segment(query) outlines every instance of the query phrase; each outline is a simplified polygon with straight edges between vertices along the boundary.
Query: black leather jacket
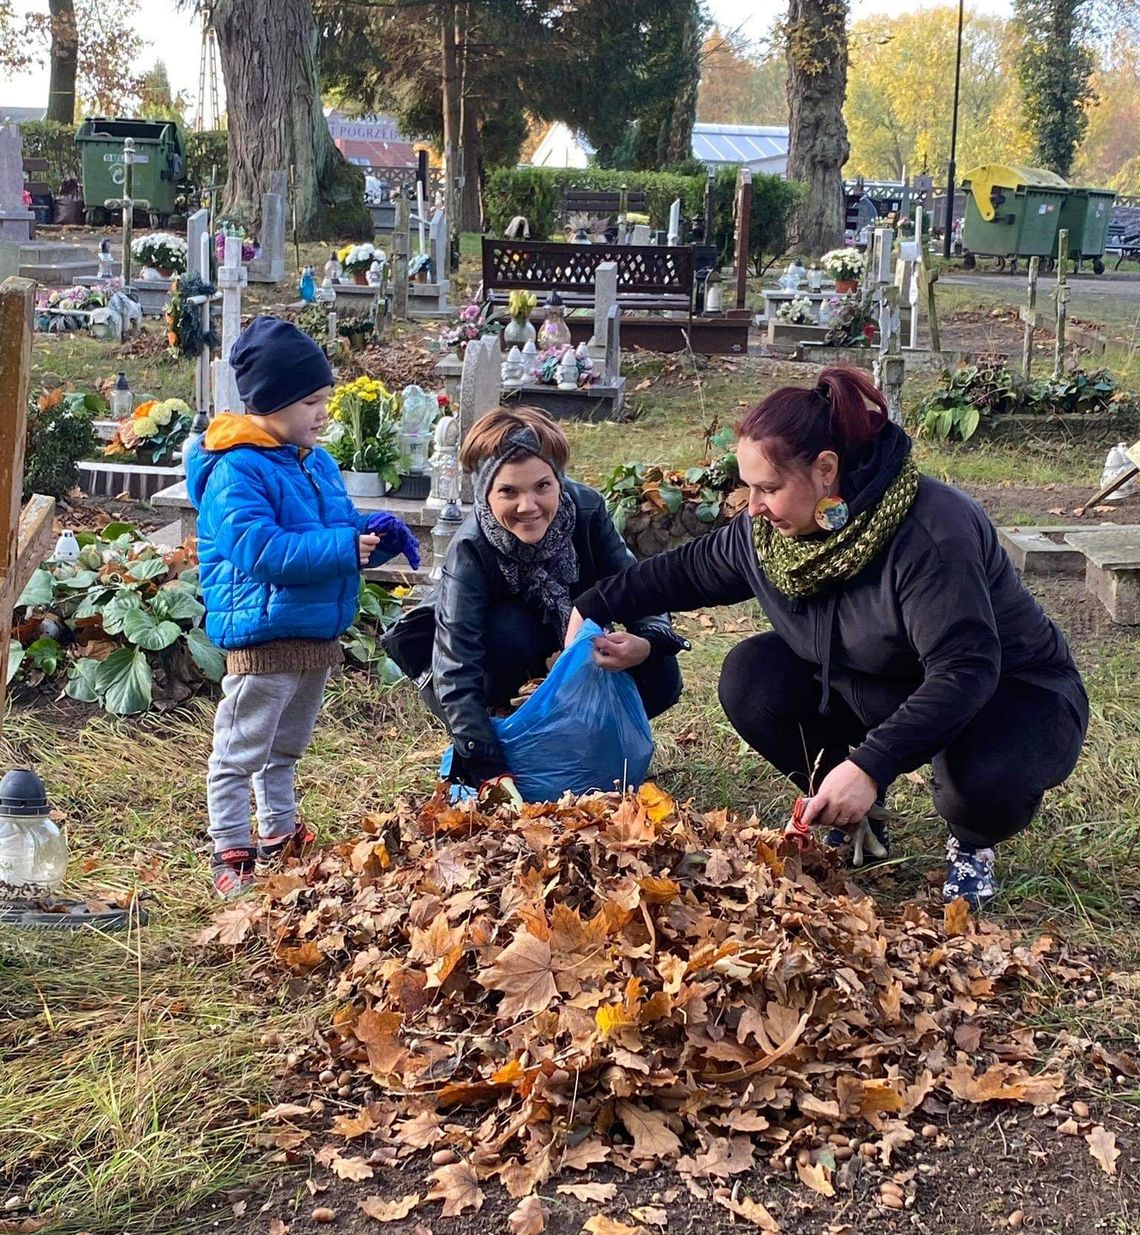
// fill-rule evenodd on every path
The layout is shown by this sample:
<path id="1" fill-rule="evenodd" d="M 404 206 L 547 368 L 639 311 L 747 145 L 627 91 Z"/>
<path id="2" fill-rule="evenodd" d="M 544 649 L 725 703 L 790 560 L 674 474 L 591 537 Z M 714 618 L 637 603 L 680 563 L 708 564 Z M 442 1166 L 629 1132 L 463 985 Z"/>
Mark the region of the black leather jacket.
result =
<path id="1" fill-rule="evenodd" d="M 409 676 L 419 677 L 429 666 L 415 663 L 423 654 L 408 651 L 414 641 L 406 636 L 412 630 L 423 631 L 431 616 L 423 610 L 434 609 L 434 638 L 430 662 L 432 686 L 466 775 L 479 781 L 508 771 L 487 712 L 484 689 L 483 617 L 489 605 L 512 599 L 493 550 L 472 513 L 453 537 L 440 584 L 420 607 L 404 616 L 384 640 L 390 654 Z M 578 512 L 573 538 L 580 574 L 570 593 L 575 596 L 637 561 L 618 532 L 598 491 L 569 479 L 564 484 Z M 651 658 L 674 654 L 689 644 L 673 630 L 667 614 L 642 617 L 627 628 L 650 641 Z"/>

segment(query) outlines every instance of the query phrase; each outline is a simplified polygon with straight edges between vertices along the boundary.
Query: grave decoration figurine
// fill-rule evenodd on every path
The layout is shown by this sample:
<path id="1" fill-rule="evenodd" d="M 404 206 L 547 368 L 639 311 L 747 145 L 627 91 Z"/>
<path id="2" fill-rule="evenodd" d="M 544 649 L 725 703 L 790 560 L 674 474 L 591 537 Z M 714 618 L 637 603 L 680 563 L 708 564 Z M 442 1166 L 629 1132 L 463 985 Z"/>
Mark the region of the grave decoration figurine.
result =
<path id="1" fill-rule="evenodd" d="M 109 239 L 105 238 L 100 241 L 98 260 L 98 278 L 103 279 L 108 279 L 115 276 L 115 263 Z"/>
<path id="2" fill-rule="evenodd" d="M 335 286 L 341 282 L 343 274 L 343 267 L 334 250 L 324 267 L 324 274 L 323 287 Z"/>
<path id="3" fill-rule="evenodd" d="M 366 281 L 368 286 L 379 287 L 382 285 L 384 277 L 384 264 L 376 257 L 372 262 L 366 274 Z"/>
<path id="4" fill-rule="evenodd" d="M 432 476 L 431 491 L 427 502 L 428 508 L 441 509 L 451 503 L 458 503 L 460 496 L 460 472 L 458 461 L 460 426 L 458 417 L 447 410 L 437 423 L 434 431 L 432 453 L 429 465 Z"/>

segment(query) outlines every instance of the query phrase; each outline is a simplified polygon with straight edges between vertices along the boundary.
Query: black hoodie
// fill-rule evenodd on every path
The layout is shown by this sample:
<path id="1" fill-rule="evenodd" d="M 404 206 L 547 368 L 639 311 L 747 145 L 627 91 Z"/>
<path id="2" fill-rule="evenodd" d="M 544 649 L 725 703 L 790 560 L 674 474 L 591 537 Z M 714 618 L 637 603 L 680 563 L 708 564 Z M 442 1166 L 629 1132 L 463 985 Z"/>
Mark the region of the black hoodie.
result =
<path id="1" fill-rule="evenodd" d="M 820 666 L 824 712 L 831 692 L 839 694 L 870 731 L 850 757 L 883 790 L 900 774 L 923 765 L 957 737 L 1005 679 L 1026 682 L 1065 695 L 1080 715 L 1088 700 L 1064 637 L 1026 589 L 1000 545 L 993 525 L 978 503 L 952 487 L 922 475 L 914 503 L 885 550 L 854 578 L 804 600 L 791 600 L 763 575 L 753 542 L 751 517 L 745 511 L 719 530 L 604 579 L 576 600 L 578 611 L 601 624 L 631 621 L 662 610 L 680 611 L 758 599 L 772 627 L 798 657 Z M 878 501 L 910 450 L 904 431 L 889 424 L 841 477 L 841 492 L 855 514 Z"/>

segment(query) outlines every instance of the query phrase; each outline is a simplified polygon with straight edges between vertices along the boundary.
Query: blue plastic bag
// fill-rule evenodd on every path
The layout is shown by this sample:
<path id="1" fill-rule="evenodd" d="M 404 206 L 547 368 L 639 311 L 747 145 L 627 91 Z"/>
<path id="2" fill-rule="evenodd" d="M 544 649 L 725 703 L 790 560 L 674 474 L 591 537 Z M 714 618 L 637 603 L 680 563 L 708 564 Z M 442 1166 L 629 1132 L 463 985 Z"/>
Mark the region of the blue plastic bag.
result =
<path id="1" fill-rule="evenodd" d="M 555 801 L 567 790 L 580 795 L 594 790 L 611 791 L 616 787 L 638 786 L 644 781 L 654 749 L 652 731 L 637 688 L 627 672 L 603 669 L 592 660 L 593 640 L 604 632 L 596 623 L 587 620 L 571 646 L 563 652 L 542 684 L 510 717 L 491 720 L 522 798 L 528 801 Z"/>

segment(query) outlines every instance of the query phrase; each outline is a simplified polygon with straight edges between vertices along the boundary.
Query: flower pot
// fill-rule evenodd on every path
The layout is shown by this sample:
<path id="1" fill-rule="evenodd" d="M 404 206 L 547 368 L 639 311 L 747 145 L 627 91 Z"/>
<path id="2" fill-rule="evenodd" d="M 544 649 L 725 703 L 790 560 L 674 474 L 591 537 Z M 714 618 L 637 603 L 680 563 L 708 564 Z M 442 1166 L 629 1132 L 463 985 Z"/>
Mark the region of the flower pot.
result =
<path id="1" fill-rule="evenodd" d="M 173 269 L 165 266 L 156 266 L 154 267 L 161 276 L 168 279 L 173 277 L 174 273 Z"/>
<path id="2" fill-rule="evenodd" d="M 154 461 L 154 450 L 150 447 L 138 446 L 134 451 L 135 458 L 138 464 L 143 465 L 153 465 Z"/>
<path id="3" fill-rule="evenodd" d="M 387 487 L 383 479 L 375 472 L 358 472 L 342 468 L 341 475 L 347 492 L 350 496 L 359 497 L 381 497 L 385 495 Z"/>
<path id="4" fill-rule="evenodd" d="M 536 340 L 536 329 L 527 318 L 511 318 L 504 329 L 502 336 L 504 344 L 509 348 L 516 345 L 522 348 L 526 343 Z"/>
<path id="5" fill-rule="evenodd" d="M 356 285 L 367 286 L 367 271 L 354 271 L 352 275 L 353 281 Z"/>
<path id="6" fill-rule="evenodd" d="M 836 293 L 841 295 L 855 293 L 858 289 L 858 279 L 841 279 L 837 278 L 835 282 Z"/>

